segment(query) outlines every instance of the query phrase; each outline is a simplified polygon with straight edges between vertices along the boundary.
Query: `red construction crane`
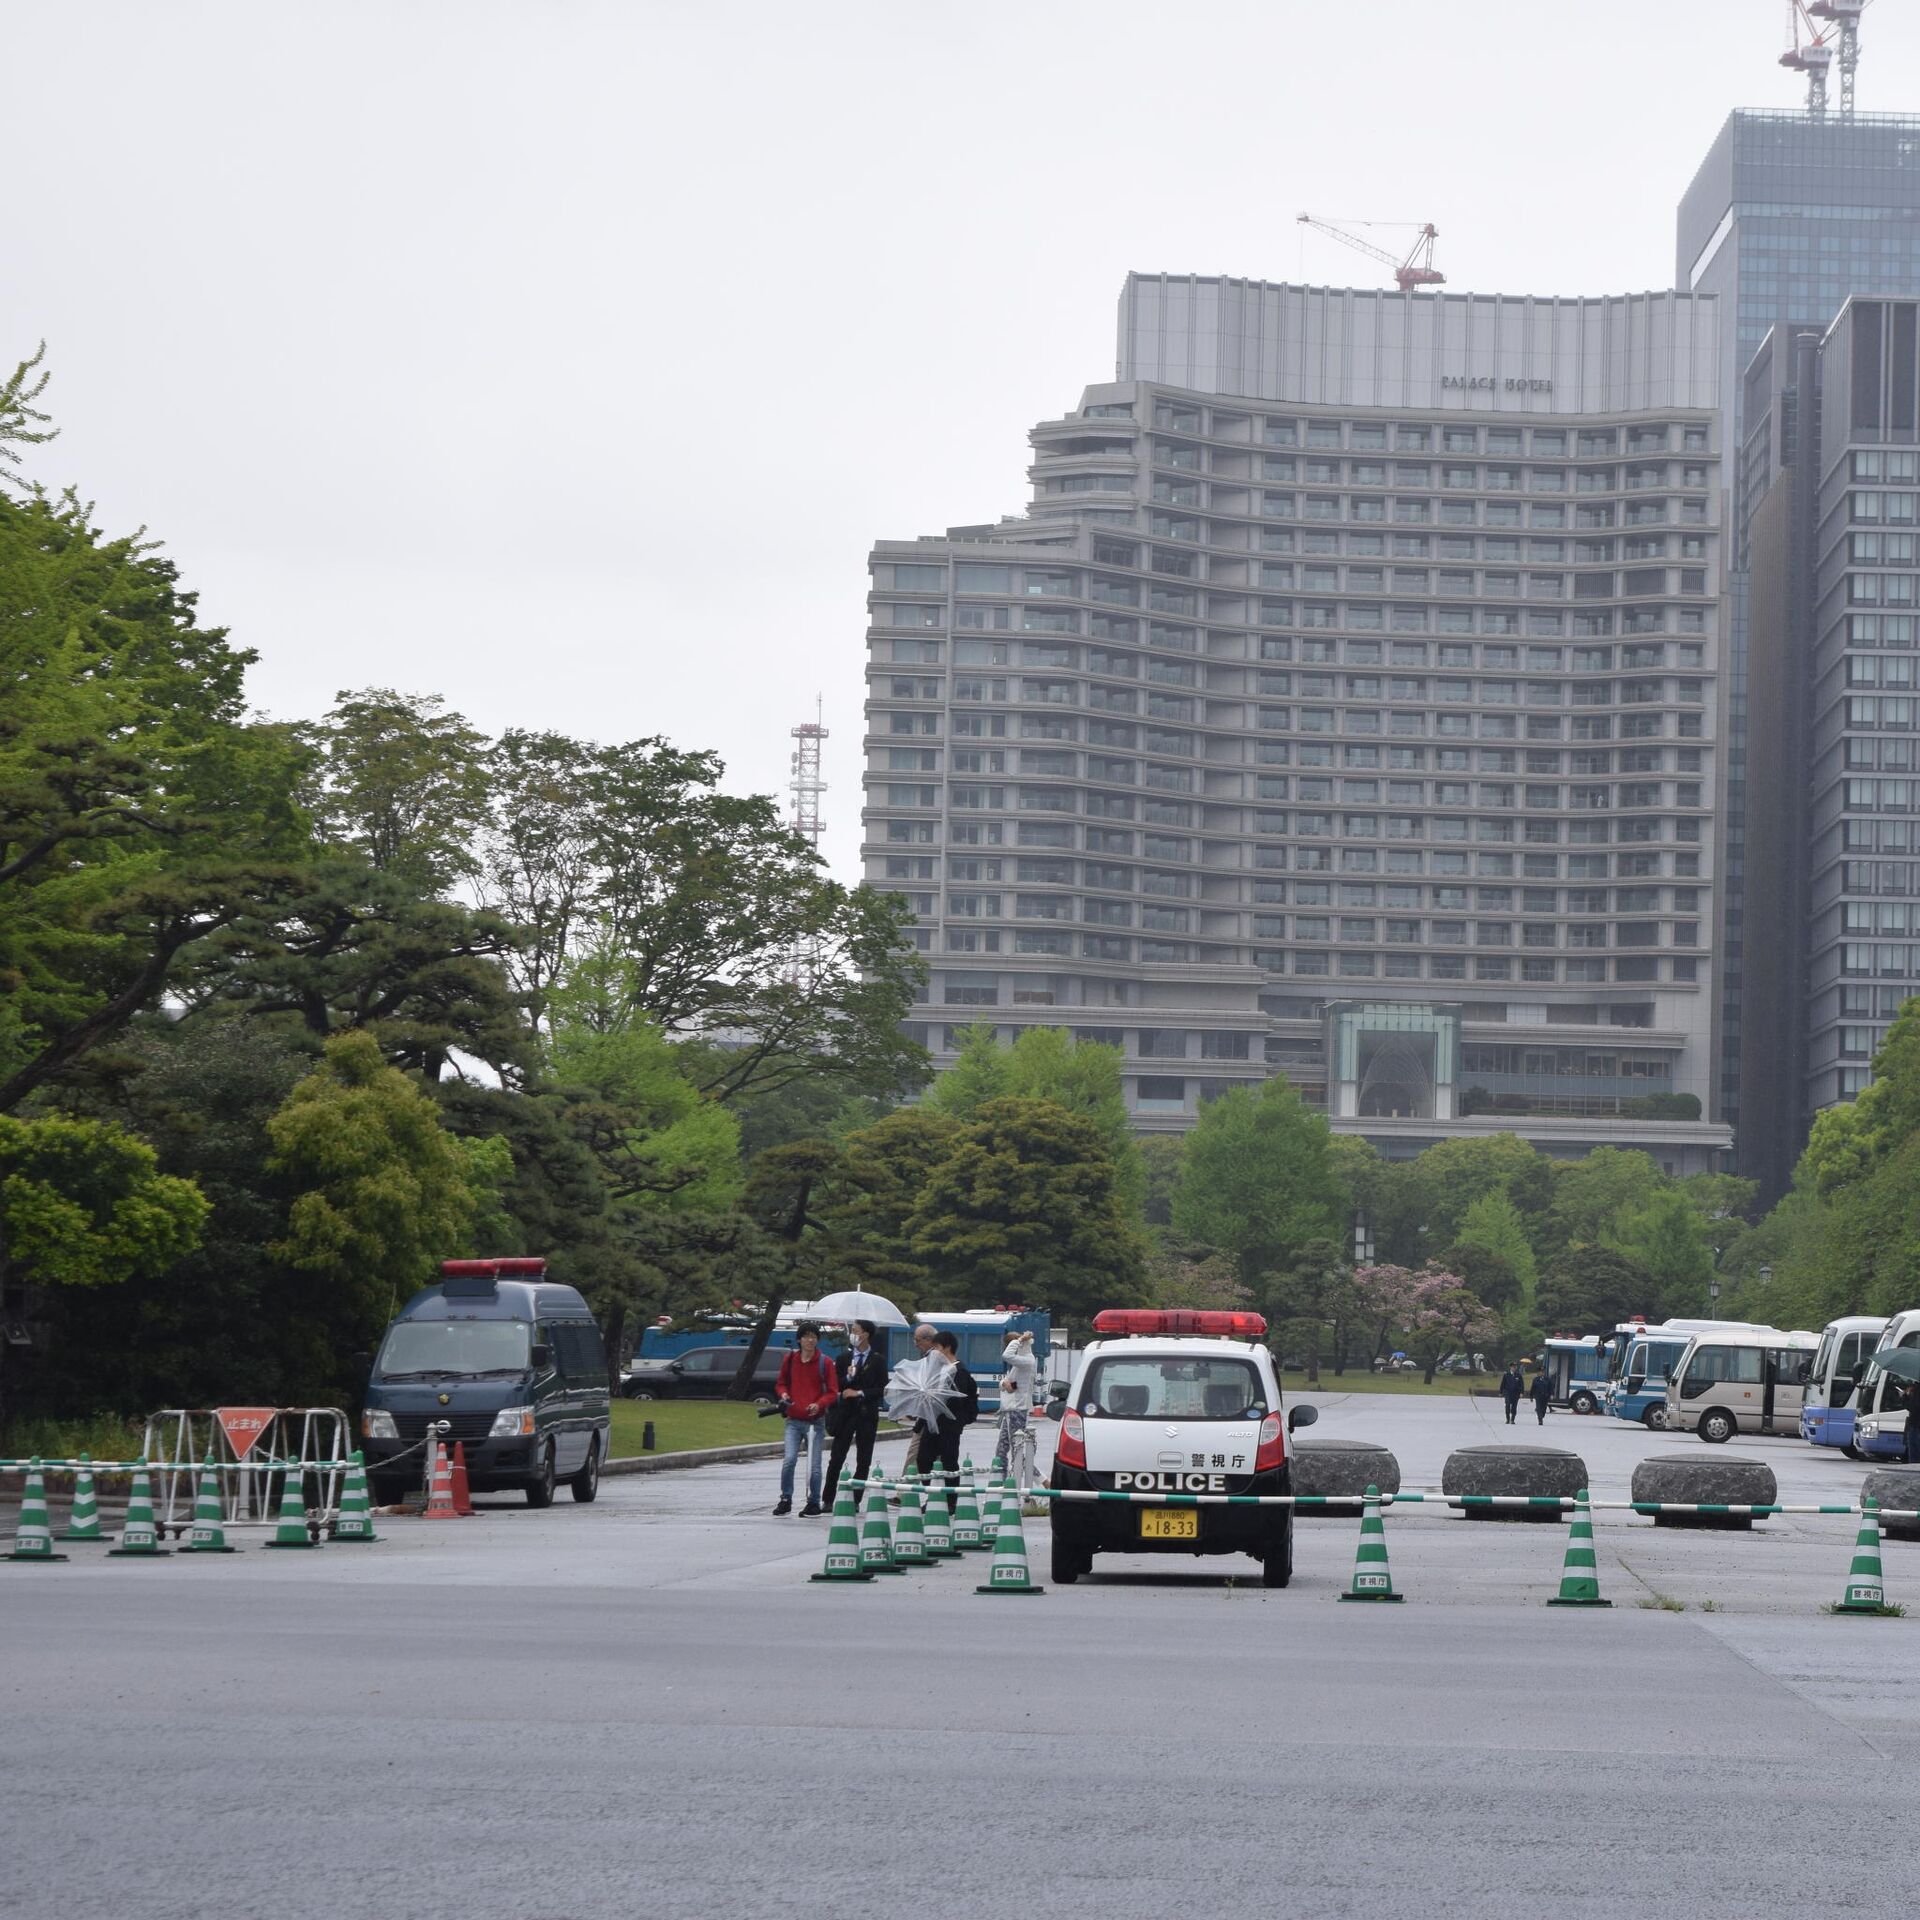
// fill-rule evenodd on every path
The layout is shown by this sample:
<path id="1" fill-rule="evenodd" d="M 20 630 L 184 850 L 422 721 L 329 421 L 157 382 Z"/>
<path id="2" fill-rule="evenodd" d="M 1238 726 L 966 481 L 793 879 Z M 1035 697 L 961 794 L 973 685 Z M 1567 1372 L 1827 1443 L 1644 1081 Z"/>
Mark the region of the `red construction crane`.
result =
<path id="1" fill-rule="evenodd" d="M 1447 277 L 1432 265 L 1437 229 L 1432 223 L 1358 221 L 1350 224 L 1361 226 L 1394 226 L 1413 229 L 1415 233 L 1413 244 L 1403 259 L 1342 226 L 1304 212 L 1298 216 L 1298 223 L 1308 225 L 1392 267 L 1400 290 L 1406 292 L 1420 287 L 1444 284 Z"/>

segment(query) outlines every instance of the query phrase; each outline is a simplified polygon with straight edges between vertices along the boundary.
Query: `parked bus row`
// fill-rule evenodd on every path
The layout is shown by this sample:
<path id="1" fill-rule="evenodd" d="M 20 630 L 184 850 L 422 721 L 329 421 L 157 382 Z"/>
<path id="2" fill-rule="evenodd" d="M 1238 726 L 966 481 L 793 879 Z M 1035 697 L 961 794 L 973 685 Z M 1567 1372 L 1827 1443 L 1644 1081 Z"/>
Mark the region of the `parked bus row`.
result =
<path id="1" fill-rule="evenodd" d="M 1796 1435 L 1817 1446 L 1836 1447 L 1854 1459 L 1904 1457 L 1908 1380 L 1879 1363 L 1880 1354 L 1920 1346 L 1920 1308 L 1888 1318 L 1853 1314 L 1833 1320 L 1818 1334 L 1755 1323 L 1680 1319 L 1621 1322 L 1608 1334 L 1547 1341 L 1543 1363 L 1551 1383 L 1552 1403 L 1579 1413 L 1604 1413 L 1657 1430 L 1691 1431 L 1709 1443 L 1723 1443 L 1742 1433 Z"/>

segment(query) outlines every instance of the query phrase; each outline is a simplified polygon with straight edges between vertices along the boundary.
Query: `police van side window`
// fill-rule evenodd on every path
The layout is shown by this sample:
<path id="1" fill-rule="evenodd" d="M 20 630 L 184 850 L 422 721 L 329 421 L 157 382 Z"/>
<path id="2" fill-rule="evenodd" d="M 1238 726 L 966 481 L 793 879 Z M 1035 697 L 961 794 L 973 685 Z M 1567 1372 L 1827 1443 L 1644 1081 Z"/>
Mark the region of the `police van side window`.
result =
<path id="1" fill-rule="evenodd" d="M 595 1329 L 584 1322 L 560 1323 L 555 1329 L 561 1365 L 569 1380 L 579 1383 L 604 1382 L 606 1369 L 604 1353 Z"/>

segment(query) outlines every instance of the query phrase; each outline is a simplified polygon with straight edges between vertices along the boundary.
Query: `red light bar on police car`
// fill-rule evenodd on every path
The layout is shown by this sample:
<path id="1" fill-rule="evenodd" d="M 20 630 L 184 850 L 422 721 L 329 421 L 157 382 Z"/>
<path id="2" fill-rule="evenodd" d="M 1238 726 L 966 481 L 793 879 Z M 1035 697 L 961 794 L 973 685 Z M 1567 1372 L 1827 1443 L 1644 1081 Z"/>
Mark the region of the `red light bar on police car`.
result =
<path id="1" fill-rule="evenodd" d="M 1102 1334 L 1192 1336 L 1258 1339 L 1267 1333 L 1267 1322 L 1259 1313 L 1217 1310 L 1108 1309 L 1095 1315 L 1093 1329 Z"/>

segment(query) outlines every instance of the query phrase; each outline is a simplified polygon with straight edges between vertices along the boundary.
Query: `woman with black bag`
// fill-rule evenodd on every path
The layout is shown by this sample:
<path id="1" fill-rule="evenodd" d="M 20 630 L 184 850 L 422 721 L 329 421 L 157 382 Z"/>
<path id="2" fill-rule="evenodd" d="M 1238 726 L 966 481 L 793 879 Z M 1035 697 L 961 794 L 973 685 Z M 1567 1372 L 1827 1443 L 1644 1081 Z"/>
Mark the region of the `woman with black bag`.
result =
<path id="1" fill-rule="evenodd" d="M 855 1478 L 863 1485 L 869 1478 L 888 1372 L 884 1358 L 876 1348 L 877 1324 L 868 1320 L 858 1320 L 849 1329 L 849 1345 L 836 1362 L 839 1396 L 826 1417 L 832 1442 L 823 1500 L 828 1510 L 832 1508 L 842 1467 L 850 1448 L 855 1452 Z"/>

